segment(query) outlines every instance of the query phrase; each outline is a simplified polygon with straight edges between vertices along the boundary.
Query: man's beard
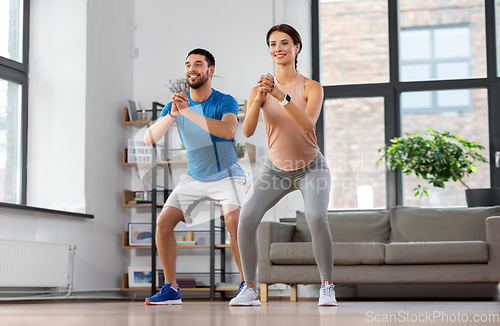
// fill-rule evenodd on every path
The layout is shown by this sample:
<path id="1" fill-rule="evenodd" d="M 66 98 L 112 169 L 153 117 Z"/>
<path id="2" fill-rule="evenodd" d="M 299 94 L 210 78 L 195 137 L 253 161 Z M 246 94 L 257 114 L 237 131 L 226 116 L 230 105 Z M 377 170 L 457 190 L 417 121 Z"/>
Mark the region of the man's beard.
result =
<path id="1" fill-rule="evenodd" d="M 197 82 L 193 83 L 188 79 L 188 83 L 192 89 L 197 89 L 201 87 L 208 81 L 209 76 L 210 75 L 206 74 L 204 80 L 200 74 L 200 78 Z"/>

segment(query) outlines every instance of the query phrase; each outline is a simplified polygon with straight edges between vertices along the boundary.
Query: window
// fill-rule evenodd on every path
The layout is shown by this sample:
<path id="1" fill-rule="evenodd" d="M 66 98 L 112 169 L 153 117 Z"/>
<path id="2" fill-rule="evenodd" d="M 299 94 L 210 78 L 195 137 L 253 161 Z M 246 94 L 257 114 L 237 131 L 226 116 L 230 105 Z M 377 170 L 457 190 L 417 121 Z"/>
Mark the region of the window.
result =
<path id="1" fill-rule="evenodd" d="M 27 47 L 28 33 L 28 20 L 29 0 L 11 0 L 9 1 L 0 1 L 0 202 L 19 204 L 25 204 L 25 186 L 26 174 L 25 170 L 26 134 L 27 88 L 28 73 L 27 69 L 28 65 Z"/>
<path id="2" fill-rule="evenodd" d="M 385 169 L 381 166 L 377 166 L 378 154 L 377 150 L 384 145 L 384 99 L 379 97 L 373 98 L 355 98 L 326 100 L 324 104 L 325 130 L 325 136 L 328 140 L 325 145 L 324 154 L 329 166 L 332 178 L 329 209 L 369 209 L 386 207 L 385 176 Z"/>
<path id="3" fill-rule="evenodd" d="M 437 80 L 471 78 L 472 47 L 470 26 L 466 25 L 456 26 L 438 26 L 400 29 L 400 81 L 414 81 Z M 419 112 L 424 113 L 446 111 L 472 111 L 470 90 L 445 90 L 447 91 L 404 93 L 401 99 L 401 107 L 404 112 Z"/>
<path id="4" fill-rule="evenodd" d="M 330 165 L 333 182 L 330 209 L 345 209 L 362 208 L 357 202 L 357 195 L 347 180 L 369 178 L 373 180 L 373 208 L 402 205 L 417 206 L 465 206 L 465 188 L 460 183 L 448 182 L 442 190 L 426 184 L 430 197 L 415 198 L 413 190 L 417 181 L 413 176 L 406 176 L 394 171 L 384 172 L 376 169 L 370 174 L 353 169 L 361 157 L 369 161 L 378 158 L 377 148 L 390 143 L 390 139 L 412 132 L 428 128 L 459 134 L 469 140 L 478 142 L 486 148 L 481 154 L 489 159 L 489 165 L 478 164 L 479 171 L 463 181 L 472 188 L 500 187 L 500 169 L 495 169 L 492 151 L 500 151 L 497 140 L 500 136 L 500 113 L 500 77 L 486 74 L 500 68 L 490 58 L 500 58 L 500 1 L 470 0 L 373 0 L 312 0 L 312 22 L 319 27 L 313 36 L 319 47 L 313 50 L 313 78 L 321 82 L 325 91 L 325 100 L 318 126 L 318 139 Z M 486 39 L 491 43 L 495 25 L 497 29 L 495 49 L 498 53 L 487 53 Z M 343 160 L 348 163 L 341 171 L 338 162 Z M 495 23 L 490 13 L 497 10 Z"/>
<path id="5" fill-rule="evenodd" d="M 456 27 L 432 27 L 417 29 L 405 29 L 400 31 L 400 60 L 401 64 L 400 71 L 402 81 L 411 81 L 441 79 L 449 79 L 470 78 L 471 45 L 470 40 L 470 28 L 466 26 L 458 26 Z"/>
<path id="6" fill-rule="evenodd" d="M 404 114 L 408 112 L 416 113 L 442 112 L 444 111 L 468 111 L 472 110 L 472 96 L 470 90 L 444 90 L 442 91 L 434 91 L 412 92 L 403 93 L 401 99 L 401 108 Z"/>
<path id="7" fill-rule="evenodd" d="M 23 52 L 22 42 L 23 28 L 23 1 L 19 0 L 15 1 L 4 1 L 6 0 L 0 2 L 0 56 L 18 62 L 22 62 Z"/>
<path id="8" fill-rule="evenodd" d="M 22 93 L 20 84 L 0 79 L 0 186 L 0 201 L 11 203 L 20 203 L 21 199 L 21 151 L 22 153 L 20 139 L 21 121 L 20 113 Z"/>
<path id="9" fill-rule="evenodd" d="M 458 0 L 454 1 L 440 0 L 433 2 L 418 0 L 399 0 L 399 43 L 400 81 L 416 81 L 460 79 L 475 77 L 486 77 L 486 50 L 485 27 L 485 15 L 484 0 Z"/>
<path id="10" fill-rule="evenodd" d="M 487 91 L 483 89 L 465 90 L 472 95 L 469 99 L 474 99 L 470 103 L 471 110 L 467 112 L 460 112 L 456 111 L 419 113 L 402 111 L 402 133 L 420 131 L 424 137 L 428 133 L 423 129 L 430 128 L 440 131 L 446 130 L 453 134 L 459 134 L 469 141 L 477 141 L 486 148 L 479 153 L 485 157 L 489 157 L 489 136 L 487 123 L 488 107 Z M 413 175 L 403 176 L 403 203 L 407 206 L 466 206 L 465 188 L 460 182 L 451 182 L 445 183 L 445 189 L 434 187 L 417 178 Z M 478 171 L 462 181 L 472 188 L 490 188 L 489 171 L 489 165 L 477 162 Z M 413 189 L 419 184 L 428 188 L 429 196 L 415 197 Z M 417 97 L 426 98 L 429 92 L 414 92 L 411 97 L 417 102 L 424 102 Z M 454 101 L 459 102 L 463 100 L 458 98 Z M 408 94 L 403 92 L 402 98 Z M 451 94 L 457 90 L 450 90 Z"/>

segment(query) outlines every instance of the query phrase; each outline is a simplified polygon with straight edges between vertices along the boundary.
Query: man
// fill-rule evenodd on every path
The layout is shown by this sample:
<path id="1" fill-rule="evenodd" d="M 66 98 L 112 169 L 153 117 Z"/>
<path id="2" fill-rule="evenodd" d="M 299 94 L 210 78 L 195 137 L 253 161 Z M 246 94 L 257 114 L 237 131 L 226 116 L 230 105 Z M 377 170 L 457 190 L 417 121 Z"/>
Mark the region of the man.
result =
<path id="1" fill-rule="evenodd" d="M 237 230 L 240 208 L 246 193 L 245 174 L 238 163 L 234 140 L 234 136 L 238 126 L 238 105 L 235 99 L 231 96 L 212 89 L 211 82 L 215 69 L 215 59 L 211 53 L 203 49 L 194 49 L 186 56 L 185 75 L 191 88 L 188 94 L 174 93 L 171 100 L 164 108 L 159 119 L 147 130 L 144 140 L 149 145 L 161 139 L 172 123 L 176 122 L 181 140 L 188 152 L 188 172 L 180 177 L 180 181 L 167 200 L 157 220 L 156 241 L 158 252 L 164 269 L 165 283 L 159 292 L 145 301 L 146 304 L 182 304 L 181 297 L 176 280 L 176 269 L 177 245 L 173 229 L 182 220 L 188 225 L 192 224 L 201 206 L 205 204 L 207 199 L 219 201 L 223 206 L 222 210 L 226 226 L 231 237 L 230 247 L 240 272 L 240 282 L 243 278 L 237 241 Z"/>

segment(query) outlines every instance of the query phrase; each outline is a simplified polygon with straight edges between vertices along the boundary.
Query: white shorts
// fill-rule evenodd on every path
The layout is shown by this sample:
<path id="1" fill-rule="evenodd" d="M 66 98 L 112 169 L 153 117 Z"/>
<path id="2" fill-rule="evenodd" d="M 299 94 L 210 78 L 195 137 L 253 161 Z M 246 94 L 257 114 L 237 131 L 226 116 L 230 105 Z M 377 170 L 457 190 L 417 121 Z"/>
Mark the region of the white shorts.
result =
<path id="1" fill-rule="evenodd" d="M 223 207 L 228 204 L 241 207 L 246 196 L 247 189 L 246 186 L 246 178 L 240 176 L 227 178 L 215 181 L 205 182 L 199 181 L 186 174 L 182 174 L 178 184 L 167 199 L 163 207 L 164 210 L 167 207 L 174 207 L 180 210 L 184 213 L 184 220 L 187 225 L 193 224 L 194 219 L 199 213 L 208 200 L 218 201 Z"/>

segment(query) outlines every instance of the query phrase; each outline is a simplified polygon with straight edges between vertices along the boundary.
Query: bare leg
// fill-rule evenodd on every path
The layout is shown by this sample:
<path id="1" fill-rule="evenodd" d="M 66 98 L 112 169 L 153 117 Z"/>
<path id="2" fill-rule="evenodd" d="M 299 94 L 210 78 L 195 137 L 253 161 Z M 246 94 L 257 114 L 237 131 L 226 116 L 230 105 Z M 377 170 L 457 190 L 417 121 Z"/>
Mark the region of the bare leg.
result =
<path id="1" fill-rule="evenodd" d="M 172 283 L 171 287 L 175 289 L 177 288 L 176 277 L 176 261 L 178 249 L 177 244 L 173 230 L 178 223 L 183 220 L 184 216 L 182 212 L 178 209 L 173 207 L 166 207 L 161 212 L 157 219 L 156 238 L 156 244 L 159 256 L 163 266 L 165 279 L 165 283 Z"/>
<path id="2" fill-rule="evenodd" d="M 251 281 L 245 281 L 246 284 L 250 286 L 256 291 L 257 291 L 257 281 L 255 280 Z"/>
<path id="3" fill-rule="evenodd" d="M 237 230 L 239 219 L 240 208 L 236 206 L 227 204 L 223 207 L 223 211 L 224 219 L 227 229 L 231 237 L 230 248 L 238 268 L 240 277 L 240 283 L 244 280 L 241 263 L 240 256 L 237 239 Z"/>

